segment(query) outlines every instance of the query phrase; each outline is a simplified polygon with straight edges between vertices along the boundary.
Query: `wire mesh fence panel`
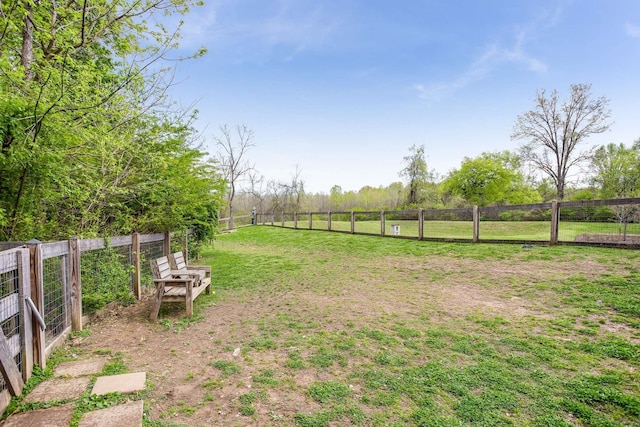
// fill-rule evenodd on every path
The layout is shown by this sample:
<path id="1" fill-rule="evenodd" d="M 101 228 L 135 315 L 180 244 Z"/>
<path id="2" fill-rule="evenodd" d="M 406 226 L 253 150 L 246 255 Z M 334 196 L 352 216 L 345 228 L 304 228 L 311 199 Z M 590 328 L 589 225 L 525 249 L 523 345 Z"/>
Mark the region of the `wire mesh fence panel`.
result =
<path id="1" fill-rule="evenodd" d="M 272 213 L 261 213 L 263 214 L 259 214 L 259 216 L 258 223 L 264 225 L 276 225 L 276 220 L 275 218 L 276 214 Z"/>
<path id="2" fill-rule="evenodd" d="M 22 353 L 20 349 L 20 337 L 21 319 L 19 313 L 19 279 L 18 270 L 14 269 L 0 274 L 0 300 L 3 304 L 0 304 L 0 319 L 3 319 L 0 324 L 2 331 L 8 342 L 12 354 L 18 353 L 14 358 L 19 370 L 22 372 Z M 0 375 L 0 391 L 7 390 L 7 385 L 2 375 Z"/>
<path id="3" fill-rule="evenodd" d="M 354 214 L 355 221 L 354 233 L 381 235 L 381 212 L 357 212 Z"/>
<path id="4" fill-rule="evenodd" d="M 232 220 L 229 218 L 224 218 L 219 220 L 218 227 L 220 231 L 227 231 L 233 228 L 233 229 L 244 226 L 251 225 L 253 220 L 254 220 L 252 214 L 245 215 L 233 216 Z"/>
<path id="5" fill-rule="evenodd" d="M 49 258 L 43 260 L 43 283 L 44 317 L 45 323 L 47 327 L 45 331 L 45 339 L 47 343 L 51 342 L 61 335 L 67 327 L 71 325 L 70 298 L 70 285 L 68 277 L 68 255 L 62 255 Z"/>
<path id="6" fill-rule="evenodd" d="M 281 224 L 285 227 L 293 228 L 294 226 L 294 214 L 292 213 L 283 213 L 281 216 Z"/>
<path id="7" fill-rule="evenodd" d="M 392 236 L 419 237 L 419 214 L 417 210 L 412 211 L 385 212 L 385 235 Z"/>
<path id="8" fill-rule="evenodd" d="M 297 216 L 297 223 L 296 225 L 298 229 L 310 229 L 309 224 L 309 219 L 310 215 L 307 213 L 298 213 Z"/>
<path id="9" fill-rule="evenodd" d="M 640 244 L 640 204 L 623 204 L 617 205 L 612 203 L 604 206 L 579 206 L 575 207 L 569 206 L 565 207 L 561 206 L 559 210 L 558 241 L 598 244 Z"/>
<path id="10" fill-rule="evenodd" d="M 272 221 L 274 226 L 282 226 L 283 222 L 283 216 L 282 212 L 274 212 L 272 215 Z"/>
<path id="11" fill-rule="evenodd" d="M 496 207 L 484 207 L 480 208 L 480 215 L 479 236 L 480 240 L 506 240 L 529 241 L 540 241 L 549 242 L 551 233 L 551 217 L 552 215 L 551 204 L 541 204 L 537 205 L 506 206 Z"/>
<path id="12" fill-rule="evenodd" d="M 109 303 L 115 301 L 125 304 L 131 303 L 134 299 L 132 292 L 132 274 L 131 245 L 99 249 L 81 253 L 81 270 L 83 314 L 92 313 L 104 307 Z"/>
<path id="13" fill-rule="evenodd" d="M 464 209 L 451 209 L 425 210 L 423 214 L 424 219 L 423 232 L 423 238 L 446 239 L 473 239 L 473 208 L 466 208 Z"/>
<path id="14" fill-rule="evenodd" d="M 153 287 L 153 280 L 150 262 L 165 255 L 164 250 L 164 240 L 159 240 L 157 241 L 153 241 L 140 243 L 140 259 L 141 281 L 141 286 L 148 288 Z"/>
<path id="15" fill-rule="evenodd" d="M 315 230 L 327 230 L 328 228 L 328 213 L 312 213 L 312 226 L 311 228 Z"/>
<path id="16" fill-rule="evenodd" d="M 223 218 L 218 220 L 218 227 L 219 231 L 228 231 L 230 226 L 230 219 L 228 218 Z"/>
<path id="17" fill-rule="evenodd" d="M 331 230 L 335 231 L 339 231 L 350 232 L 351 230 L 351 214 L 347 212 L 336 212 L 331 214 Z"/>
<path id="18" fill-rule="evenodd" d="M 252 214 L 247 214 L 249 215 L 244 215 L 238 216 L 233 218 L 233 224 L 234 228 L 250 225 L 251 225 L 253 220 L 254 220 Z"/>

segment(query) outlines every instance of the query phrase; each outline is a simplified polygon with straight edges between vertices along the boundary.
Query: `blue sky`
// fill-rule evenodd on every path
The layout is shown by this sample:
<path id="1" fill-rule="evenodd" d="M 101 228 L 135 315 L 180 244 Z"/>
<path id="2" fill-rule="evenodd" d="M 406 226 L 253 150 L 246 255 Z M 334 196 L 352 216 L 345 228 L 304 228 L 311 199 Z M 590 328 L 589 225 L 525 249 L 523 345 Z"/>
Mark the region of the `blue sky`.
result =
<path id="1" fill-rule="evenodd" d="M 573 83 L 591 83 L 593 95 L 609 97 L 613 124 L 608 133 L 590 138 L 587 144 L 631 143 L 640 136 L 640 0 L 632 0 L 282 0 L 210 0 L 186 16 L 181 48 L 186 52 L 205 46 L 209 52 L 201 59 L 179 63 L 172 97 L 183 106 L 195 104 L 201 115 L 197 124 L 207 142 L 204 148 L 213 154 L 217 151 L 212 139 L 221 124 L 245 124 L 255 131 L 255 146 L 247 155 L 266 179 L 289 180 L 297 165 L 308 191 L 328 193 L 333 184 L 348 190 L 357 190 L 366 185 L 385 186 L 400 179 L 398 173 L 410 146 L 424 144 L 428 167 L 443 175 L 460 164 L 464 157 L 475 157 L 485 151 L 517 150 L 518 142 L 510 139 L 516 117 L 532 108 L 537 89 L 556 90 L 564 97 Z"/>

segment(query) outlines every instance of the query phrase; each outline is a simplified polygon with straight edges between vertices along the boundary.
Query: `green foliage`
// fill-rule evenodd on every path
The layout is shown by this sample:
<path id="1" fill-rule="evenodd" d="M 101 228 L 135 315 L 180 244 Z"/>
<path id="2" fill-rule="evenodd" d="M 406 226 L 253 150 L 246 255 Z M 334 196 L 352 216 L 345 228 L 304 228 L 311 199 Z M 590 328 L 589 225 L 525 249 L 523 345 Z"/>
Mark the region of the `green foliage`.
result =
<path id="1" fill-rule="evenodd" d="M 640 192 L 640 147 L 633 146 L 629 149 L 623 144 L 609 144 L 604 146 L 600 146 L 595 152 L 592 158 L 592 164 L 594 171 L 594 175 L 591 181 L 600 189 L 600 193 L 603 198 L 637 197 Z"/>
<path id="2" fill-rule="evenodd" d="M 25 240 L 35 237 L 45 240 L 75 236 L 88 237 L 171 230 L 192 227 L 200 238 L 210 237 L 216 224 L 215 213 L 221 205 L 222 182 L 214 164 L 203 161 L 205 154 L 194 143 L 196 136 L 191 124 L 196 117 L 196 112 L 177 111 L 166 97 L 166 83 L 162 79 L 172 70 L 158 66 L 169 50 L 177 48 L 178 28 L 165 28 L 152 17 L 156 12 L 166 15 L 186 13 L 197 2 L 189 0 L 162 0 L 152 4 L 125 0 L 92 2 L 89 12 L 83 3 L 60 3 L 44 0 L 35 6 L 30 2 L 15 2 L 0 15 L 0 52 L 20 52 L 24 46 L 34 46 L 23 55 L 0 55 L 0 189 L 0 240 Z"/>
<path id="3" fill-rule="evenodd" d="M 451 172 L 444 183 L 445 188 L 451 193 L 462 197 L 469 203 L 481 206 L 485 206 L 493 204 L 522 204 L 540 202 L 540 195 L 526 183 L 523 175 L 519 172 L 520 166 L 519 159 L 507 151 L 501 153 L 484 153 L 480 156 L 473 159 L 465 157 L 460 168 Z"/>
<path id="4" fill-rule="evenodd" d="M 131 275 L 132 269 L 127 256 L 117 250 L 119 248 L 106 248 L 87 252 L 82 255 L 81 266 L 81 275 L 83 294 L 82 300 L 84 313 L 91 313 L 103 308 L 110 302 L 117 301 L 122 304 L 128 304 L 133 302 L 134 298 L 131 291 Z"/>

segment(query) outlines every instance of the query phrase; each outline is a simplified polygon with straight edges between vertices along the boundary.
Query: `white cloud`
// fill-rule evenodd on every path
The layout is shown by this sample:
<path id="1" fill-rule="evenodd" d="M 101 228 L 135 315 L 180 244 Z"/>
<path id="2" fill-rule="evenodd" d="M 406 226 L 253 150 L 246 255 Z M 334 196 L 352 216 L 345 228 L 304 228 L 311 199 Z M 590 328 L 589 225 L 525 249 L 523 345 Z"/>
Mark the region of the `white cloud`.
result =
<path id="1" fill-rule="evenodd" d="M 625 27 L 626 32 L 630 37 L 635 38 L 639 38 L 640 40 L 640 26 L 635 25 L 630 23 L 627 23 Z"/>
<path id="2" fill-rule="evenodd" d="M 483 80 L 493 71 L 503 64 L 508 63 L 513 63 L 523 65 L 527 70 L 538 73 L 543 73 L 547 71 L 548 67 L 544 62 L 527 53 L 524 49 L 524 35 L 522 32 L 518 37 L 513 47 L 509 48 L 503 48 L 496 44 L 487 45 L 483 52 L 476 61 L 471 64 L 468 69 L 454 80 L 447 82 L 443 82 L 428 86 L 420 84 L 415 86 L 419 96 L 424 99 L 437 100 L 455 91 L 463 88 L 475 82 Z"/>
<path id="3" fill-rule="evenodd" d="M 472 62 L 468 68 L 454 80 L 427 85 L 419 84 L 413 86 L 420 98 L 430 100 L 437 100 L 469 85 L 487 78 L 493 71 L 506 64 L 517 64 L 534 73 L 545 73 L 548 69 L 547 64 L 526 50 L 527 43 L 535 38 L 540 31 L 553 27 L 559 23 L 563 12 L 563 4 L 560 4 L 556 9 L 538 17 L 528 24 L 521 27 L 515 34 L 510 47 L 504 47 L 502 43 L 495 42 L 486 46 L 476 60 Z"/>

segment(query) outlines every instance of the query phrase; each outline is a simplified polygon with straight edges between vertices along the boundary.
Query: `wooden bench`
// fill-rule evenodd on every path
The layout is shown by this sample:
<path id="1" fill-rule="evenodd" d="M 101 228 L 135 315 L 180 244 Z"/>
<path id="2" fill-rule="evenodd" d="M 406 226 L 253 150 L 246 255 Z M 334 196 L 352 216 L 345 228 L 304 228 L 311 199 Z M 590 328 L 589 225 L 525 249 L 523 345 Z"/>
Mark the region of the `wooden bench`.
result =
<path id="1" fill-rule="evenodd" d="M 186 316 L 193 316 L 193 301 L 205 290 L 210 294 L 210 267 L 208 277 L 205 271 L 199 270 L 177 269 L 172 269 L 168 257 L 165 256 L 151 261 L 151 267 L 156 293 L 154 304 L 149 318 L 156 321 L 159 311 L 162 302 L 185 302 L 186 308 Z"/>
<path id="2" fill-rule="evenodd" d="M 208 278 L 210 282 L 211 274 L 211 267 L 209 266 L 187 265 L 185 259 L 183 252 L 179 251 L 169 255 L 169 261 L 172 269 L 177 270 L 182 270 L 195 271 L 200 277 L 204 279 Z"/>

